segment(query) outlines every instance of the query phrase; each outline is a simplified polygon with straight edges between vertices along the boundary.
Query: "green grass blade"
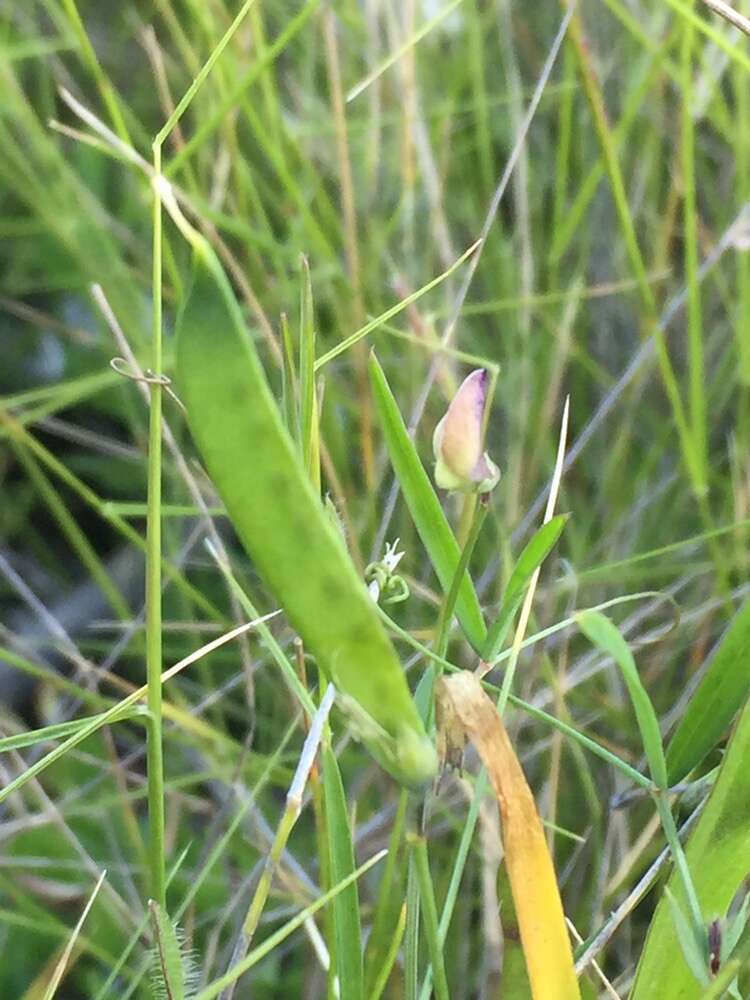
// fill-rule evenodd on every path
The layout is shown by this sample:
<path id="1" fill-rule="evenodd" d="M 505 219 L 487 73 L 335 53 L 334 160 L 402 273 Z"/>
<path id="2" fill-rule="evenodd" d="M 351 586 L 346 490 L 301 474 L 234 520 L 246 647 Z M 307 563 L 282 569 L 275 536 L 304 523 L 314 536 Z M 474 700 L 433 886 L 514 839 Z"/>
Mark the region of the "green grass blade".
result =
<path id="1" fill-rule="evenodd" d="M 712 792 L 686 848 L 687 860 L 703 914 L 708 918 L 725 915 L 729 905 L 750 871 L 750 772 L 746 763 L 750 757 L 750 702 L 744 708 L 728 747 Z M 650 1000 L 658 996 L 660 1000 L 697 1000 L 704 994 L 687 965 L 675 933 L 670 906 L 665 896 L 658 904 L 638 967 L 631 1000 Z M 678 904 L 685 906 L 685 894 L 679 872 L 673 872 L 668 885 Z"/>
<path id="2" fill-rule="evenodd" d="M 371 991 L 368 995 L 368 1000 L 379 1000 L 385 990 L 388 980 L 395 965 L 404 935 L 406 920 L 406 907 L 403 903 L 398 913 L 395 929 L 391 931 L 389 947 L 377 974 L 377 978 Z"/>
<path id="3" fill-rule="evenodd" d="M 308 0 L 294 16 L 287 21 L 283 29 L 271 45 L 266 48 L 262 57 L 253 61 L 249 69 L 212 109 L 211 114 L 202 119 L 195 132 L 175 156 L 165 170 L 166 175 L 173 175 L 206 141 L 220 124 L 230 110 L 234 108 L 254 82 L 261 78 L 264 72 L 276 59 L 316 11 L 320 0 Z"/>
<path id="4" fill-rule="evenodd" d="M 541 565 L 559 538 L 568 519 L 568 515 L 557 515 L 541 526 L 523 550 L 512 572 L 504 593 L 501 607 L 496 621 L 490 626 L 482 652 L 482 658 L 487 661 L 492 661 L 499 653 L 522 599 L 527 586 L 537 568 Z"/>
<path id="5" fill-rule="evenodd" d="M 0 754 L 30 747 L 45 742 L 64 738 L 83 729 L 93 722 L 99 720 L 101 716 L 94 716 L 51 725 L 37 729 L 28 731 L 0 739 Z M 146 710 L 142 707 L 135 707 L 122 713 L 118 717 L 118 721 L 124 721 L 139 715 L 144 715 Z"/>
<path id="6" fill-rule="evenodd" d="M 311 279 L 308 261 L 303 256 L 301 268 L 300 321 L 299 341 L 300 349 L 299 367 L 301 439 L 304 464 L 316 492 L 320 493 L 319 432 L 318 409 L 315 379 L 315 362 L 316 340 Z"/>
<path id="7" fill-rule="evenodd" d="M 644 748 L 653 780 L 662 789 L 667 787 L 667 772 L 658 720 L 649 697 L 642 683 L 632 654 L 626 642 L 614 624 L 601 613 L 593 611 L 585 611 L 578 616 L 578 624 L 581 630 L 594 645 L 613 658 L 620 669 L 633 705 Z"/>
<path id="8" fill-rule="evenodd" d="M 67 967 L 80 936 L 83 925 L 95 901 L 107 874 L 105 869 L 101 874 L 97 883 L 87 902 L 81 915 L 57 963 L 52 976 L 43 996 L 43 1000 L 52 1000 L 56 996 L 58 987 L 63 980 Z"/>
<path id="9" fill-rule="evenodd" d="M 194 1000 L 213 1000 L 227 987 L 266 956 L 310 917 L 352 884 L 383 858 L 387 852 L 381 851 L 358 868 L 350 875 L 331 889 L 272 934 L 260 945 L 256 948 L 241 962 L 203 990 L 196 996 Z"/>
<path id="10" fill-rule="evenodd" d="M 406 309 L 413 303 L 444 281 L 468 259 L 473 255 L 479 246 L 479 241 L 472 245 L 443 272 L 420 288 L 398 302 L 383 313 L 371 320 L 361 328 L 347 337 L 333 348 L 317 359 L 315 366 L 316 371 L 349 349 L 376 329 Z"/>
<path id="11" fill-rule="evenodd" d="M 705 674 L 693 695 L 667 747 L 666 756 L 668 779 L 671 785 L 679 782 L 704 759 L 714 746 L 722 739 L 739 709 L 747 697 L 750 689 L 750 600 L 737 613 L 730 624 Z"/>
<path id="12" fill-rule="evenodd" d="M 442 942 L 439 926 L 432 877 L 430 872 L 426 841 L 421 835 L 412 844 L 412 855 L 414 859 L 419 890 L 421 910 L 424 920 L 424 926 L 431 960 L 436 1000 L 449 1000 L 449 992 L 444 962 Z"/>
<path id="13" fill-rule="evenodd" d="M 280 600 L 290 621 L 320 665 L 332 679 L 359 731 L 376 757 L 401 780 L 417 785 L 433 776 L 437 759 L 411 698 L 400 663 L 362 579 L 357 574 L 343 542 L 327 516 L 281 418 L 233 291 L 215 254 L 205 243 L 196 243 L 194 281 L 179 322 L 177 352 L 179 387 L 194 438 L 240 539 L 267 584 Z"/>
<path id="14" fill-rule="evenodd" d="M 296 366 L 294 356 L 294 347 L 291 329 L 285 313 L 281 318 L 281 325 L 283 352 L 282 357 L 282 407 L 287 430 L 294 441 L 299 442 L 300 438 L 299 415 L 297 400 L 297 381 Z"/>
<path id="15" fill-rule="evenodd" d="M 154 139 L 154 145 L 161 146 L 191 103 L 210 73 L 213 67 L 234 35 L 250 9 L 257 0 L 245 0 L 231 24 L 219 42 L 213 49 L 210 56 L 180 100 Z"/>
<path id="16" fill-rule="evenodd" d="M 405 821 L 409 798 L 408 792 L 402 789 L 390 834 L 388 848 L 389 852 L 379 888 L 372 924 L 372 929 L 368 939 L 365 954 L 366 990 L 370 998 L 378 991 L 374 983 L 382 982 L 382 968 L 387 964 L 391 949 L 393 934 L 393 927 L 402 909 L 405 922 L 405 909 L 402 904 L 403 892 L 403 867 L 400 863 L 399 850 L 404 835 Z"/>
<path id="17" fill-rule="evenodd" d="M 348 887 L 336 896 L 332 904 L 335 933 L 335 963 L 338 976 L 340 995 L 355 1000 L 362 1000 L 364 992 L 359 896 L 356 882 L 352 881 Z M 336 758 L 330 747 L 325 747 L 322 755 L 326 818 L 329 842 L 330 876 L 334 884 L 343 881 L 355 871 L 354 852 L 344 790 Z"/>
<path id="18" fill-rule="evenodd" d="M 412 518 L 445 594 L 450 588 L 460 560 L 460 549 L 407 430 L 382 368 L 374 354 L 370 355 L 370 373 L 374 401 L 390 458 Z M 486 631 L 479 603 L 470 576 L 466 573 L 459 589 L 455 607 L 455 613 L 468 640 L 476 650 L 481 649 L 486 637 Z"/>
<path id="19" fill-rule="evenodd" d="M 406 921 L 404 947 L 404 992 L 406 1000 L 417 1000 L 418 992 L 419 962 L 420 917 L 419 889 L 415 858 L 410 854 L 408 868 L 406 904 Z"/>

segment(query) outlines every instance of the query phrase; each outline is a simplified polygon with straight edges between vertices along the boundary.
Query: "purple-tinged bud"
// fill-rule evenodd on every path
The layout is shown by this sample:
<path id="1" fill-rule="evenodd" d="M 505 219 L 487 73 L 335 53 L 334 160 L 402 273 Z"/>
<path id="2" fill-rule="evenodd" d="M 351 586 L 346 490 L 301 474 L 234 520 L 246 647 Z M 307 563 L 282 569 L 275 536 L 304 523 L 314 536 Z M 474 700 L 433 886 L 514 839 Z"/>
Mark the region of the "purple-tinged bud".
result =
<path id="1" fill-rule="evenodd" d="M 435 480 L 439 487 L 450 491 L 487 493 L 493 489 L 500 476 L 499 470 L 483 449 L 482 432 L 487 389 L 488 375 L 486 369 L 477 369 L 465 379 L 435 430 L 433 438 L 433 447 L 436 461 Z"/>

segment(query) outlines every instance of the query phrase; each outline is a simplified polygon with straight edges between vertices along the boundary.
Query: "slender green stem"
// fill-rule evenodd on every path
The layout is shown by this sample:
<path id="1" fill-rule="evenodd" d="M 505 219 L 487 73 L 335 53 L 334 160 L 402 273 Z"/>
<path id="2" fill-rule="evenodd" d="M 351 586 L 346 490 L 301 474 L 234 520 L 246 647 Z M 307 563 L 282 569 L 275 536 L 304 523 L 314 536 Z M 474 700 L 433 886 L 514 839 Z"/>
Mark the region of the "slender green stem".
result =
<path id="1" fill-rule="evenodd" d="M 308 919 L 350 885 L 354 883 L 385 856 L 386 852 L 382 851 L 371 858 L 331 889 L 325 893 L 270 935 L 245 958 L 231 968 L 222 976 L 197 994 L 194 1000 L 213 1000 L 227 987 L 271 952 Z"/>
<path id="2" fill-rule="evenodd" d="M 705 943 L 706 933 L 706 926 L 685 854 L 670 807 L 667 790 L 660 790 L 655 797 L 657 807 L 664 832 L 675 864 L 683 884 L 689 908 L 691 923 L 698 942 Z"/>
<path id="3" fill-rule="evenodd" d="M 379 970 L 373 987 L 368 996 L 369 1000 L 380 1000 L 396 961 L 401 945 L 405 930 L 406 916 L 406 907 L 402 904 L 395 930 L 392 934 L 387 953 Z"/>
<path id="4" fill-rule="evenodd" d="M 747 92 L 747 73 L 740 67 L 735 66 L 733 74 L 734 86 L 733 92 L 736 111 L 735 127 L 736 133 L 734 150 L 735 154 L 737 195 L 740 204 L 745 203 L 750 195 L 750 123 L 748 119 L 750 112 L 750 96 Z M 738 295 L 735 327 L 740 364 L 740 378 L 742 385 L 746 387 L 750 385 L 750 306 L 750 257 L 745 251 L 735 254 L 737 273 L 737 291 Z M 743 430 L 745 425 L 740 419 L 739 425 Z"/>
<path id="5" fill-rule="evenodd" d="M 63 0 L 63 5 L 73 28 L 80 47 L 83 60 L 87 65 L 95 80 L 103 101 L 106 106 L 119 137 L 130 145 L 130 139 L 117 95 L 111 82 L 101 67 L 95 50 L 89 38 L 74 0 Z"/>
<path id="6" fill-rule="evenodd" d="M 432 879 L 429 866 L 426 842 L 425 837 L 419 836 L 413 839 L 411 846 L 411 855 L 414 861 L 426 936 L 432 964 L 435 997 L 439 1000 L 449 1000 L 448 986 L 443 957 L 442 940 L 439 926 Z"/>
<path id="7" fill-rule="evenodd" d="M 477 540 L 485 519 L 488 509 L 488 495 L 483 495 L 476 503 L 474 497 L 467 497 L 467 503 L 474 503 L 473 515 L 470 528 L 455 572 L 449 589 L 442 606 L 437 627 L 437 640 L 435 646 L 436 652 L 439 657 L 445 657 L 449 639 L 450 625 L 458 596 L 460 586 L 466 572 Z"/>
<path id="8" fill-rule="evenodd" d="M 418 958 L 419 950 L 419 891 L 418 876 L 416 868 L 416 859 L 411 851 L 408 865 L 406 905 L 407 909 L 405 938 L 404 987 L 405 1000 L 417 1000 L 419 964 Z"/>
<path id="9" fill-rule="evenodd" d="M 248 910 L 243 928 L 247 946 L 251 943 L 258 925 L 270 889 L 273 876 L 292 829 L 296 822 L 299 812 L 299 803 L 288 803 L 277 830 L 260 879 Z"/>
<path id="10" fill-rule="evenodd" d="M 254 60 L 245 74 L 237 81 L 236 85 L 217 102 L 210 115 L 205 116 L 197 126 L 195 132 L 165 168 L 165 173 L 171 177 L 207 139 L 225 118 L 228 111 L 237 106 L 246 90 L 257 80 L 304 25 L 318 7 L 320 0 L 309 0 L 285 26 L 271 45 L 266 48 L 263 58 Z M 182 100 L 161 133 L 164 139 L 177 119 L 177 111 L 182 115 L 189 100 L 183 108 Z M 231 35 L 235 29 L 239 20 L 246 12 L 250 5 L 242 8 L 226 35 Z M 198 88 L 192 87 L 188 93 L 191 100 Z M 201 84 L 207 74 L 202 71 L 199 75 Z M 215 61 L 211 59 L 207 67 L 209 71 Z M 271 156 L 270 150 L 265 151 Z"/>
<path id="11" fill-rule="evenodd" d="M 486 770 L 482 767 L 477 776 L 473 795 L 456 852 L 452 871 L 439 922 L 439 941 L 442 946 L 446 940 L 474 833 L 478 819 L 480 806 L 489 788 L 489 782 Z M 432 967 L 428 967 L 422 985 L 420 1000 L 430 1000 L 433 973 Z"/>
<path id="12" fill-rule="evenodd" d="M 140 532 L 127 523 L 108 502 L 100 497 L 48 449 L 0 406 L 0 427 L 5 427 L 11 437 L 19 442 L 37 457 L 40 461 L 53 475 L 67 486 L 106 522 L 135 547 L 143 551 L 147 549 Z M 196 606 L 202 609 L 210 616 L 223 621 L 222 612 L 198 590 L 189 583 L 181 571 L 168 560 L 163 560 L 162 568 L 166 574 L 182 592 L 189 596 Z"/>
<path id="13" fill-rule="evenodd" d="M 398 896 L 400 888 L 400 868 L 401 864 L 400 849 L 403 838 L 409 800 L 409 793 L 402 788 L 391 830 L 388 848 L 389 852 L 379 889 L 366 953 L 367 969 L 366 994 L 371 999 L 377 992 L 375 984 L 369 988 L 374 980 L 380 981 L 382 969 L 387 965 L 390 953 L 393 933 L 393 921 L 398 904 Z"/>
<path id="14" fill-rule="evenodd" d="M 151 897 L 162 906 L 166 905 L 165 849 L 164 836 L 164 787 L 162 729 L 162 689 L 161 682 L 162 660 L 161 551 L 161 498 L 162 386 L 155 380 L 150 383 L 150 409 L 148 466 L 146 580 L 146 647 L 147 701 L 150 717 L 147 753 L 147 771 L 149 826 L 149 853 L 151 877 Z M 152 355 L 153 372 L 158 376 L 162 368 L 162 214 L 159 190 L 155 184 L 153 211 L 153 249 L 152 302 L 153 306 Z M 155 143 L 153 148 L 155 177 L 159 178 L 161 170 L 161 147 Z"/>
<path id="15" fill-rule="evenodd" d="M 684 20 L 681 52 L 682 74 L 681 135 L 681 158 L 683 190 L 684 264 L 687 291 L 688 350 L 690 417 L 698 490 L 703 494 L 707 488 L 706 408 L 704 389 L 705 380 L 700 282 L 698 278 L 698 229 L 695 181 L 695 147 L 692 75 L 693 71 L 693 46 L 694 28 L 690 20 Z"/>
<path id="16" fill-rule="evenodd" d="M 212 51 L 210 56 L 188 88 L 156 137 L 154 147 L 161 147 L 165 140 L 191 103 L 194 97 L 202 85 L 250 9 L 257 0 L 246 0 L 222 38 Z"/>

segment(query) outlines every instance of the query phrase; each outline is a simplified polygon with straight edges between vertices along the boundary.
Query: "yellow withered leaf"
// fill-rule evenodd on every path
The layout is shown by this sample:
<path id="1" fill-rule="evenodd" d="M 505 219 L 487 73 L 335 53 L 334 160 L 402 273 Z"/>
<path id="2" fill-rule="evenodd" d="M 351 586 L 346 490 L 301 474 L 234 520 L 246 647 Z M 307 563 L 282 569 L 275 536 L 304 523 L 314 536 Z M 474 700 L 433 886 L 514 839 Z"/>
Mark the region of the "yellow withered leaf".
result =
<path id="1" fill-rule="evenodd" d="M 472 672 L 464 671 L 440 679 L 437 696 L 437 707 L 441 757 L 453 761 L 468 739 L 474 743 L 488 773 L 498 800 L 502 822 L 502 834 L 507 870 L 514 901 L 525 959 L 534 1000 L 580 1000 L 580 991 L 575 972 L 571 947 L 553 865 L 534 799 L 495 705 L 482 688 L 478 678 Z"/>

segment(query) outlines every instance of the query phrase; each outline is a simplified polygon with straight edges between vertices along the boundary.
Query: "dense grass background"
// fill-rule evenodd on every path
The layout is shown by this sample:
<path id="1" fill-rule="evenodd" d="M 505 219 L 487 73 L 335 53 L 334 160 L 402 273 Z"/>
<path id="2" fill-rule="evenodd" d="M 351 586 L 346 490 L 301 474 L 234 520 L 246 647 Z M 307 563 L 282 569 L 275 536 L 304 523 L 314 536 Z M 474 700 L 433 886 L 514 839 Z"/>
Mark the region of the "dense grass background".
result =
<path id="1" fill-rule="evenodd" d="M 565 10 L 552 0 L 528 5 L 501 0 L 306 3 L 260 0 L 251 9 L 163 149 L 164 170 L 227 267 L 279 394 L 280 315 L 297 327 L 303 253 L 310 262 L 319 354 L 446 269 L 490 225 L 468 289 L 469 264 L 370 336 L 406 418 L 419 417 L 415 441 L 429 466 L 432 430 L 462 376 L 485 359 L 500 367 L 487 444 L 503 473 L 471 565 L 483 604 L 492 609 L 520 549 L 539 522 L 553 465 L 564 396 L 572 397 L 569 449 L 558 509 L 572 513 L 561 542 L 542 575 L 530 629 L 535 634 L 600 601 L 650 592 L 615 610 L 665 729 L 680 717 L 696 674 L 747 591 L 750 473 L 750 260 L 744 206 L 750 195 L 749 51 L 743 35 L 689 1 L 587 0 L 578 4 L 554 66 L 544 69 Z M 5 735 L 100 710 L 144 679 L 143 591 L 148 410 L 137 386 L 108 366 L 126 343 L 147 368 L 151 318 L 151 200 L 147 177 L 128 149 L 151 161 L 150 142 L 237 14 L 236 0 L 97 3 L 85 0 L 0 4 L 0 475 L 1 712 Z M 148 997 L 148 942 L 141 923 L 147 896 L 144 739 L 141 725 L 126 721 L 95 735 L 4 802 L 0 839 L 0 996 L 38 998 L 103 867 L 108 876 L 74 950 L 59 997 Z M 168 686 L 165 732 L 168 892 L 204 986 L 226 971 L 306 734 L 298 708 L 264 643 L 248 638 L 212 653 Z M 664 843 L 645 797 L 615 809 L 612 798 L 632 788 L 613 768 L 518 711 L 508 723 L 550 834 L 568 916 L 586 939 L 628 895 Z M 323 370 L 322 473 L 360 570 L 399 536 L 412 598 L 392 611 L 399 624 L 428 641 L 437 617 L 436 580 L 394 483 L 367 389 L 364 344 L 337 357 Z M 164 659 L 167 666 L 242 619 L 203 543 L 208 531 L 185 484 L 184 462 L 197 481 L 234 564 L 260 612 L 276 607 L 243 555 L 195 458 L 180 409 L 167 395 L 163 411 L 175 438 L 164 457 Z M 519 662 L 515 690 L 641 768 L 644 752 L 623 684 L 613 665 L 570 628 L 531 644 Z M 506 974 L 518 963 L 493 809 L 481 811 L 445 949 L 451 997 L 499 996 L 501 922 L 506 932 Z M 334 712 L 333 727 L 358 862 L 387 846 L 396 817 L 391 890 L 380 896 L 383 862 L 359 884 L 362 927 L 395 927 L 406 882 L 398 788 L 348 736 L 345 721 Z M 256 944 L 320 895 L 330 874 L 308 800 L 271 886 Z M 319 933 L 331 946 L 331 922 L 320 916 L 272 950 L 239 985 L 238 996 L 325 996 Z M 432 876 L 441 908 L 471 794 L 470 781 L 453 777 L 433 801 L 428 830 Z M 619 994 L 626 995 L 654 905 L 647 895 L 597 957 Z M 172 371 L 172 329 L 190 274 L 187 246 L 168 220 L 164 236 L 165 372 Z M 4 785 L 40 757 L 50 744 L 0 756 Z M 120 139 L 116 143 L 78 115 L 62 87 Z M 456 665 L 473 666 L 470 650 L 457 637 L 449 652 Z M 400 957 L 383 995 L 405 995 Z M 509 163 L 514 166 L 494 216 L 492 199 Z M 415 681 L 424 661 L 399 647 Z M 293 656 L 292 637 L 280 620 L 273 632 Z M 365 962 L 370 983 L 380 960 L 372 946 Z M 525 117 L 543 72 L 539 101 L 527 129 Z M 435 350 L 447 331 L 453 354 Z"/>

